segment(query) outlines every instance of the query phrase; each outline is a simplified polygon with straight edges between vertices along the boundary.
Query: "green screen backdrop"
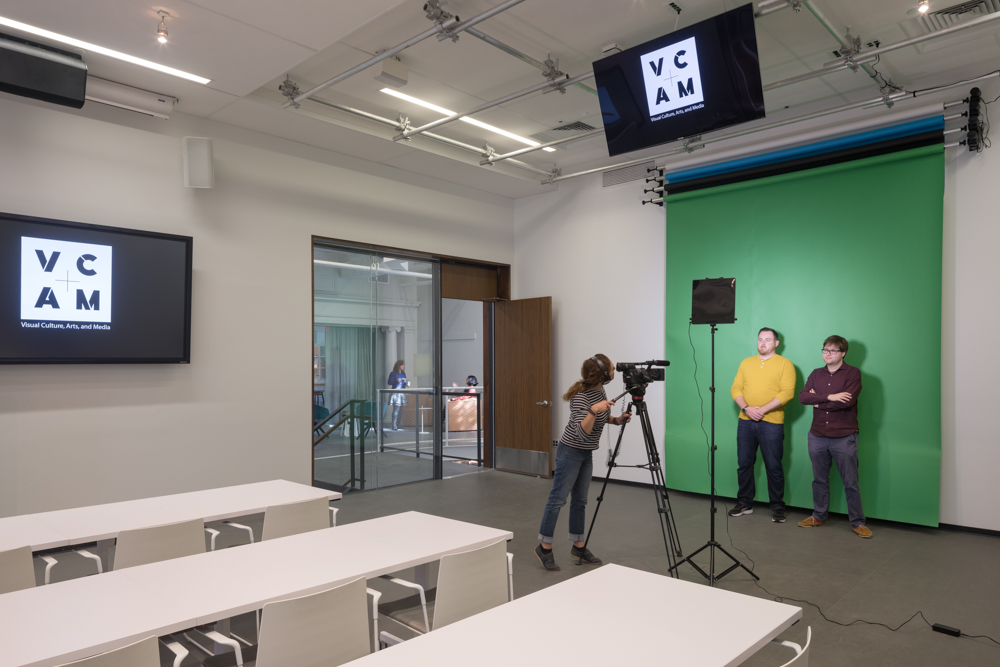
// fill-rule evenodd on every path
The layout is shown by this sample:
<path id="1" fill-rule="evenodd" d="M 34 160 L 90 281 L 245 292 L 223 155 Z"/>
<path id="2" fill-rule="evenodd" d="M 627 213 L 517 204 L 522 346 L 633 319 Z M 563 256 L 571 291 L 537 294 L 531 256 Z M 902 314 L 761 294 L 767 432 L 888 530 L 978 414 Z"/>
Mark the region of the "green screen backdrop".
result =
<path id="1" fill-rule="evenodd" d="M 861 496 L 866 517 L 938 526 L 940 470 L 941 271 L 944 164 L 941 144 L 667 197 L 666 351 L 671 364 L 666 375 L 665 480 L 670 489 L 709 493 L 708 450 L 702 427 L 689 332 L 692 280 L 710 277 L 736 278 L 737 323 L 719 325 L 716 340 L 716 486 L 719 496 L 737 496 L 736 430 L 738 410 L 729 393 L 740 360 L 756 354 L 757 331 L 764 326 L 775 328 L 781 342 L 777 351 L 796 367 L 796 396 L 811 371 L 823 365 L 821 350 L 824 338 L 835 333 L 850 341 L 846 362 L 861 369 L 863 388 L 859 398 L 859 459 Z M 790 506 L 812 509 L 812 472 L 806 444 L 813 411 L 794 399 L 785 408 L 785 502 Z M 704 401 L 704 429 L 710 428 L 710 331 L 706 324 L 690 326 L 697 357 L 697 378 Z M 831 512 L 847 513 L 843 487 L 834 465 L 831 471 Z M 767 501 L 766 479 L 759 453 L 756 474 L 757 501 Z"/>

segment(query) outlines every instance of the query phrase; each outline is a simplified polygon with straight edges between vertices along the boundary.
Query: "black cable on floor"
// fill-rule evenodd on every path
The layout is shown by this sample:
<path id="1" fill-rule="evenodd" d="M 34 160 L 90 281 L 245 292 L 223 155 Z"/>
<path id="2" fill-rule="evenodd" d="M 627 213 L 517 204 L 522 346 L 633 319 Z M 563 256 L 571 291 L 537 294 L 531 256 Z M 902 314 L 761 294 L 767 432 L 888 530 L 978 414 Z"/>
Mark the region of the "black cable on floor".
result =
<path id="1" fill-rule="evenodd" d="M 893 632 L 897 631 L 918 616 L 930 627 L 934 627 L 919 609 L 908 619 L 894 628 L 884 623 L 858 619 L 852 621 L 848 623 L 844 623 L 828 618 L 819 606 L 811 601 L 781 596 L 773 593 L 762 586 L 757 579 L 752 578 L 753 583 L 775 601 L 781 603 L 787 600 L 807 604 L 815 608 L 822 618 L 828 622 L 845 627 L 849 627 L 858 623 L 881 626 Z M 755 562 L 745 551 L 735 546 L 732 536 L 729 530 L 729 521 L 728 506 L 724 501 L 720 501 L 726 509 L 726 530 L 732 549 L 744 555 L 751 564 L 751 573 L 755 568 Z M 984 638 L 1000 645 L 995 639 L 986 635 L 969 635 L 961 632 L 960 637 L 971 638 Z"/>
<path id="2" fill-rule="evenodd" d="M 819 606 L 808 600 L 779 596 L 769 591 L 762 586 L 757 579 L 752 577 L 753 583 L 778 603 L 787 600 L 804 603 L 816 608 L 821 617 L 828 622 L 845 627 L 849 627 L 858 623 L 882 626 L 893 632 L 897 631 L 919 615 L 929 627 L 934 627 L 919 610 L 908 619 L 895 628 L 884 623 L 858 619 L 845 624 L 828 618 Z M 708 434 L 704 427 L 704 403 L 697 377 L 698 367 L 695 348 L 691 332 L 691 324 L 689 321 L 688 332 L 689 342 L 691 346 L 694 365 L 694 381 L 701 408 L 701 418 L 700 425 L 704 435 L 710 458 L 711 452 L 711 446 Z M 735 546 L 729 527 L 728 503 L 720 499 L 726 511 L 726 531 L 730 541 L 731 548 L 740 553 L 751 563 L 751 573 L 755 568 L 755 562 L 746 552 Z M 986 635 L 968 635 L 962 632 L 960 637 L 973 638 L 984 638 L 1000 645 L 995 639 Z M 711 477 L 710 462 L 709 464 L 709 474 Z"/>

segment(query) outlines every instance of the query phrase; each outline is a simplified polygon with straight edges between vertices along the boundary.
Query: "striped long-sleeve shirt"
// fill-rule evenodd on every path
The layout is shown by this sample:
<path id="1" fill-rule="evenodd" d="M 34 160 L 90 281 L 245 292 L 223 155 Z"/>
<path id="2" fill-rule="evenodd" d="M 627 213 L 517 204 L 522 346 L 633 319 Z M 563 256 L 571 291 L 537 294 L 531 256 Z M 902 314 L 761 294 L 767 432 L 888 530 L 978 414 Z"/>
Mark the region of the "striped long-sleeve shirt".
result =
<path id="1" fill-rule="evenodd" d="M 570 401 L 570 418 L 560 442 L 571 447 L 588 450 L 594 450 L 598 449 L 601 433 L 610 415 L 609 411 L 597 413 L 590 433 L 586 433 L 582 427 L 582 423 L 593 405 L 608 399 L 603 388 L 593 390 L 583 391 L 574 396 Z"/>

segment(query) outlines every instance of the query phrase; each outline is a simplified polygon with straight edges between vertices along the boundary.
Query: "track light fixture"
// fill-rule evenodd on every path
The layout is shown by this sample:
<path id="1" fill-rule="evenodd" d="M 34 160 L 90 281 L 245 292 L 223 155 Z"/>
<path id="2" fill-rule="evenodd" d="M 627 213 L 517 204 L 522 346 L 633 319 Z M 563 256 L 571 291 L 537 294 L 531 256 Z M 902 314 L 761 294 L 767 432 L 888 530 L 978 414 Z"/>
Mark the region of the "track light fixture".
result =
<path id="1" fill-rule="evenodd" d="M 156 13 L 161 16 L 161 20 L 157 30 L 157 40 L 162 44 L 167 43 L 169 35 L 165 23 L 165 18 L 171 15 L 167 12 L 159 9 Z"/>
<path id="2" fill-rule="evenodd" d="M 926 14 L 929 9 L 929 0 L 920 0 L 917 6 L 917 11 L 922 14 Z"/>

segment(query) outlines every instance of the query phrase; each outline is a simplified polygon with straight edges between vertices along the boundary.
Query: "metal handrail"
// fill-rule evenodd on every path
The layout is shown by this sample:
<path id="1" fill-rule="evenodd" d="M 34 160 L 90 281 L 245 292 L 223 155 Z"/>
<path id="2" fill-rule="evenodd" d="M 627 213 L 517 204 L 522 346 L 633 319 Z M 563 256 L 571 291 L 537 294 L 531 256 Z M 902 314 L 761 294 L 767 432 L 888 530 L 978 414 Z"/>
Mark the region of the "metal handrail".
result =
<path id="1" fill-rule="evenodd" d="M 332 412 L 320 422 L 314 425 L 314 433 L 320 430 L 333 419 L 342 411 L 346 408 L 350 406 L 352 402 L 360 399 L 350 399 L 344 404 Z M 325 434 L 318 440 L 314 441 L 314 446 L 326 436 L 326 434 L 332 432 L 344 422 L 344 417 L 337 424 L 327 431 L 323 432 Z"/>

